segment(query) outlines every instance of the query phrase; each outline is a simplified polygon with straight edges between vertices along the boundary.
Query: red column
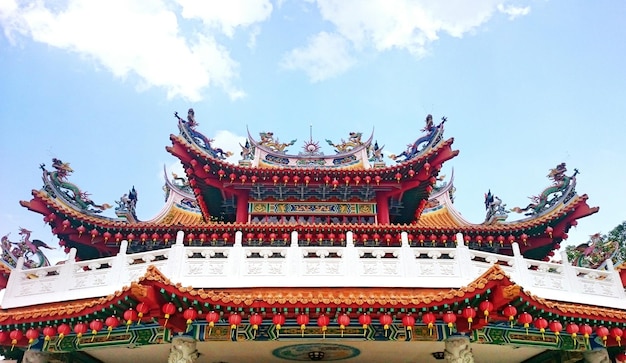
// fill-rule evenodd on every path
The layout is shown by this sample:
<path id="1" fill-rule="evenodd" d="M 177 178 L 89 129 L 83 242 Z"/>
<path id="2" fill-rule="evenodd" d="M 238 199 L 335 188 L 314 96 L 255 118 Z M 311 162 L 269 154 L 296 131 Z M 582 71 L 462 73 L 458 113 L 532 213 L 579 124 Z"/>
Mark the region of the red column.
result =
<path id="1" fill-rule="evenodd" d="M 245 223 L 248 221 L 248 191 L 242 190 L 237 193 L 236 198 L 237 196 L 236 209 L 236 222 Z"/>
<path id="2" fill-rule="evenodd" d="M 389 224 L 390 219 L 389 218 L 389 211 L 388 198 L 387 193 L 377 193 L 376 197 L 377 211 L 377 219 L 379 224 Z"/>

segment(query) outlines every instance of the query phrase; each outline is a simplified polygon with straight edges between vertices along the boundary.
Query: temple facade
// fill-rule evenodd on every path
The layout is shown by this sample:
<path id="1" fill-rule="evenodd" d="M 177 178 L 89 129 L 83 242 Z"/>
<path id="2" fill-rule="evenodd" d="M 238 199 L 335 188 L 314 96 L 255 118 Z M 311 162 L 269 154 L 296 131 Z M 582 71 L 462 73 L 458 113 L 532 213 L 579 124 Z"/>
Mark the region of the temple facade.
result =
<path id="1" fill-rule="evenodd" d="M 19 242 L 3 236 L 0 286 L 5 287 L 0 316 L 0 342 L 6 355 L 27 362 L 283 362 L 287 361 L 422 362 L 626 362 L 620 340 L 626 327 L 626 296 L 620 275 L 609 256 L 596 256 L 592 267 L 569 262 L 564 252 L 553 259 L 570 228 L 599 208 L 587 205 L 588 196 L 576 193 L 576 170 L 569 172 L 563 163 L 549 172 L 550 183 L 528 206 L 509 209 L 491 190 L 485 194 L 485 220 L 475 224 L 464 219 L 454 206 L 454 176 L 446 180 L 440 174 L 443 164 L 457 155 L 452 138 L 444 137 L 445 116 L 437 124 L 429 114 L 415 140 L 398 154 L 389 154 L 373 138 L 354 131 L 341 141 L 324 140 L 334 151 L 325 156 L 318 142 L 309 137 L 298 153 L 290 153 L 297 141 L 281 142 L 271 131 L 248 135 L 236 164 L 227 160 L 234 152 L 221 149 L 200 131 L 192 108 L 185 119 L 176 115 L 179 132 L 171 137 L 167 151 L 181 161 L 185 175 L 166 175 L 166 201 L 161 211 L 149 221 L 138 220 L 135 211 L 138 201 L 134 186 L 114 204 L 96 204 L 72 181 L 70 164 L 54 158 L 50 168 L 41 165 L 43 183 L 22 206 L 41 215 L 69 254 L 65 262 L 51 266 L 42 251 L 48 246 L 21 229 Z M 115 208 L 115 217 L 103 215 L 108 208 Z M 523 217 L 509 220 L 512 213 Z"/>

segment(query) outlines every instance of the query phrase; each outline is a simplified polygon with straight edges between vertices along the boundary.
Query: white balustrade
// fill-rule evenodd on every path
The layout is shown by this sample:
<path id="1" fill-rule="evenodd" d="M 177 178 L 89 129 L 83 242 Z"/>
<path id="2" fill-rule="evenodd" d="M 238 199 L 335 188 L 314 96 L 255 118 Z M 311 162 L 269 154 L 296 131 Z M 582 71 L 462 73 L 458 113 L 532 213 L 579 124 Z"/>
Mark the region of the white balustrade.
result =
<path id="1" fill-rule="evenodd" d="M 432 247 L 410 247 L 406 233 L 402 233 L 401 247 L 373 247 L 355 246 L 352 232 L 346 233 L 346 246 L 299 246 L 297 232 L 292 232 L 290 246 L 242 246 L 242 232 L 236 232 L 234 246 L 185 246 L 183 232 L 178 232 L 175 244 L 169 248 L 126 255 L 127 241 L 122 241 L 119 255 L 102 259 L 74 262 L 76 250 L 71 250 L 67 261 L 60 265 L 24 270 L 22 259 L 18 260 L 17 268 L 11 273 L 2 303 L 2 308 L 7 308 L 78 299 L 105 296 L 120 290 L 145 274 L 148 266 L 155 266 L 174 283 L 197 288 L 260 287 L 367 287 L 458 288 L 468 285 L 494 264 L 498 264 L 515 282 L 534 295 L 550 299 L 610 307 L 626 308 L 626 296 L 618 274 L 609 263 L 608 270 L 594 270 L 571 266 L 563 253 L 563 264 L 524 259 L 517 244 L 513 244 L 513 257 L 473 250 L 464 245 L 462 235 L 456 235 L 456 248 Z"/>

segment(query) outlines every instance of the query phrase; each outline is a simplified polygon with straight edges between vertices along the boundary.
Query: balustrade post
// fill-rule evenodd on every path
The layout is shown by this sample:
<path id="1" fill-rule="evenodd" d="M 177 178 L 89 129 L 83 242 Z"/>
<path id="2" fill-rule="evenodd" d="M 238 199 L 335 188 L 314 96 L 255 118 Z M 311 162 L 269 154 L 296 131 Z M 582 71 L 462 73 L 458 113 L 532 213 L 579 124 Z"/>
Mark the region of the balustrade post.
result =
<path id="1" fill-rule="evenodd" d="M 621 282 L 621 278 L 614 266 L 613 262 L 610 258 L 606 260 L 606 269 L 610 275 L 610 279 L 613 291 L 613 296 L 623 296 L 624 292 L 624 287 Z"/>
<path id="2" fill-rule="evenodd" d="M 469 248 L 464 244 L 464 239 L 462 233 L 457 233 L 455 237 L 456 237 L 456 241 L 455 262 L 457 264 L 459 273 L 462 280 L 466 284 L 471 283 L 476 277 L 473 271 L 472 266 L 472 260 Z"/>
<path id="3" fill-rule="evenodd" d="M 400 261 L 402 265 L 404 275 L 402 276 L 405 278 L 411 278 L 417 276 L 416 260 L 409 243 L 408 238 L 408 232 L 401 232 L 401 238 Z"/>
<path id="4" fill-rule="evenodd" d="M 528 268 L 528 264 L 526 260 L 522 254 L 518 242 L 512 242 L 512 248 L 514 260 L 514 273 L 510 278 L 517 284 L 525 287 L 529 287 L 529 282 L 533 280 L 529 277 Z"/>
<path id="5" fill-rule="evenodd" d="M 66 261 L 60 266 L 58 279 L 56 281 L 54 289 L 55 292 L 65 292 L 70 290 L 71 284 L 75 279 L 74 275 L 77 268 L 76 263 L 76 255 L 77 251 L 76 248 L 71 248 Z M 11 276 L 14 274 L 12 272 Z"/>
<path id="6" fill-rule="evenodd" d="M 563 274 L 570 287 L 570 292 L 577 293 L 582 291 L 582 287 L 575 268 L 570 262 L 567 255 L 567 251 L 561 251 L 561 258 L 562 262 Z"/>
<path id="7" fill-rule="evenodd" d="M 351 230 L 346 233 L 346 246 L 342 252 L 341 258 L 346 277 L 351 277 L 358 276 L 363 270 L 361 264 L 361 260 L 356 248 L 354 244 L 354 234 Z"/>
<path id="8" fill-rule="evenodd" d="M 130 275 L 128 267 L 127 252 L 128 244 L 128 240 L 122 240 L 120 244 L 120 248 L 118 254 L 116 255 L 111 267 L 111 278 L 110 280 L 113 284 L 121 286 L 126 285 L 131 282 L 127 280 Z"/>
<path id="9" fill-rule="evenodd" d="M 181 282 L 183 274 L 183 269 L 185 265 L 185 250 L 184 241 L 185 233 L 182 231 L 178 231 L 176 235 L 176 242 L 171 246 L 167 256 L 167 263 L 168 275 L 171 280 L 177 282 Z"/>
<path id="10" fill-rule="evenodd" d="M 245 255 L 243 252 L 243 247 L 242 243 L 243 239 L 243 231 L 235 231 L 235 238 L 233 246 L 229 249 L 228 258 L 228 264 L 230 271 L 226 271 L 226 275 L 239 278 L 241 274 L 241 271 L 247 270 L 242 266 L 247 266 L 247 260 Z"/>
<path id="11" fill-rule="evenodd" d="M 290 235 L 290 241 L 289 248 L 287 254 L 288 263 L 287 265 L 289 270 L 287 271 L 288 275 L 294 278 L 298 278 L 302 275 L 302 271 L 300 267 L 303 263 L 303 255 L 302 248 L 299 247 L 298 242 L 298 231 L 292 231 Z"/>

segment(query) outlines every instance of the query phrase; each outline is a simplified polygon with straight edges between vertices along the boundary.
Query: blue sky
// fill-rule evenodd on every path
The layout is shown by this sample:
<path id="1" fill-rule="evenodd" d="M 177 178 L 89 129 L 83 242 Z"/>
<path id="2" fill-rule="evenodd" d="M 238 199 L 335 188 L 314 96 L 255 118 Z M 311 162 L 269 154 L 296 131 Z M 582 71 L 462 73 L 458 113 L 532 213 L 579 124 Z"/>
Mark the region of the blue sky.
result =
<path id="1" fill-rule="evenodd" d="M 400 152 L 419 136 L 425 115 L 447 116 L 446 135 L 453 138 L 460 155 L 446 164 L 443 173 L 449 176 L 454 167 L 457 207 L 467 220 L 478 223 L 484 219 L 483 194 L 490 189 L 510 207 L 522 206 L 551 183 L 545 176 L 560 161 L 579 171 L 577 190 L 590 196 L 589 205 L 601 207 L 599 214 L 583 219 L 570 233 L 569 243 L 583 243 L 593 232 L 605 233 L 624 220 L 625 181 L 626 49 L 626 2 L 608 0 L 462 1 L 368 1 L 330 0 L 152 1 L 147 8 L 144 1 L 31 1 L 0 0 L 0 147 L 5 173 L 0 180 L 0 233 L 16 241 L 19 226 L 34 230 L 34 238 L 58 244 L 40 216 L 21 207 L 18 200 L 29 200 L 31 190 L 42 187 L 40 163 L 50 165 L 52 156 L 70 163 L 75 172 L 69 179 L 90 194 L 95 203 L 112 203 L 134 185 L 139 192 L 138 215 L 143 220 L 156 216 L 164 202 L 162 167 L 174 168 L 178 161 L 165 151 L 170 133 L 177 133 L 174 111 L 184 114 L 193 106 L 201 133 L 216 139 L 215 145 L 239 153 L 237 141 L 245 136 L 247 126 L 253 135 L 270 130 L 282 141 L 299 139 L 290 151 L 296 154 L 312 127 L 315 140 L 345 138 L 350 131 L 375 132 L 375 138 L 388 154 Z M 52 258 L 64 256 L 58 250 Z"/>

